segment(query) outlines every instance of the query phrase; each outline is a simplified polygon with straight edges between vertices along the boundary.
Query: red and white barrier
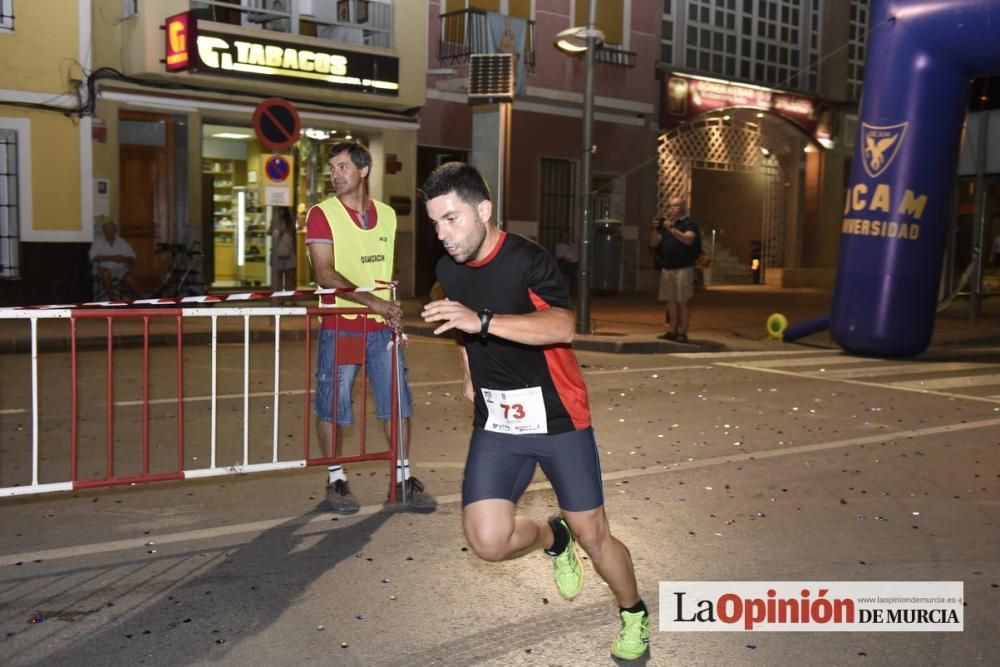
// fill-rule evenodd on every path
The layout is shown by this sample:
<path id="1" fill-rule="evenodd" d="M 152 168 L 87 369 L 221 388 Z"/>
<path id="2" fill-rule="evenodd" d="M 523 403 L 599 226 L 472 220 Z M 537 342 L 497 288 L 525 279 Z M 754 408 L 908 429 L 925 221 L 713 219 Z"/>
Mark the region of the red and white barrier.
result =
<path id="1" fill-rule="evenodd" d="M 79 489 L 287 469 L 361 461 L 385 461 L 389 462 L 390 502 L 395 502 L 395 467 L 401 442 L 397 354 L 392 357 L 392 401 L 390 449 L 382 451 L 368 451 L 365 418 L 359 420 L 359 453 L 351 456 L 312 456 L 310 451 L 312 414 L 311 401 L 313 320 L 318 316 L 331 314 L 329 308 L 283 307 L 140 308 L 147 300 L 130 303 L 128 308 L 45 307 L 0 309 L 0 319 L 28 320 L 30 341 L 30 431 L 31 463 L 30 480 L 0 487 L 0 497 L 28 495 Z M 151 464 L 151 435 L 150 408 L 165 401 L 150 399 L 150 324 L 172 319 L 176 350 L 176 464 L 157 471 Z M 209 460 L 206 467 L 186 466 L 184 373 L 185 369 L 185 324 L 194 318 L 210 320 L 210 375 Z M 136 442 L 125 443 L 133 456 L 141 452 L 140 470 L 121 475 L 116 471 L 115 398 L 115 362 L 120 350 L 115 350 L 115 323 L 140 321 L 142 325 L 142 361 L 134 376 L 141 379 L 141 399 L 129 404 L 141 406 L 141 435 Z M 104 469 L 98 477 L 80 475 L 80 450 L 81 396 L 93 400 L 94 394 L 81 385 L 81 367 L 95 356 L 89 352 L 85 361 L 80 350 L 79 324 L 89 320 L 104 320 L 105 353 L 102 363 L 106 371 L 104 429 Z M 69 440 L 60 452 L 49 443 L 45 452 L 40 451 L 40 423 L 51 400 L 39 382 L 39 366 L 46 360 L 39 350 L 38 323 L 44 320 L 69 320 L 69 391 L 70 397 Z M 231 426 L 228 411 L 224 418 L 218 409 L 219 319 L 241 319 L 243 327 L 242 392 L 242 414 L 238 416 L 242 435 L 242 460 L 230 465 L 221 464 L 217 455 L 220 420 Z M 250 440 L 250 373 L 251 321 L 255 317 L 274 318 L 273 383 L 270 411 L 272 423 L 270 461 L 251 463 Z M 282 361 L 281 324 L 291 319 L 305 319 L 305 345 L 303 366 L 306 370 L 303 389 L 289 391 L 280 384 Z M 279 437 L 280 397 L 300 393 L 304 398 L 301 458 L 283 459 L 278 447 Z M 170 304 L 190 303 L 189 299 L 210 299 L 199 303 L 249 300 L 285 296 L 297 296 L 392 289 L 394 285 L 381 285 L 370 288 L 281 292 L 167 300 Z M 68 456 L 68 480 L 40 483 L 40 460 L 57 461 Z M 367 397 L 363 344 L 358 358 L 345 358 L 338 348 L 335 364 L 361 364 L 360 412 L 364 416 Z M 336 309 L 342 314 L 371 314 L 370 309 Z M 338 383 L 334 382 L 333 411 L 336 415 Z M 333 419 L 333 438 L 336 443 L 338 425 Z M 0 404 L 0 416 L 10 407 Z M 168 304 L 156 299 L 157 306 Z"/>
<path id="2" fill-rule="evenodd" d="M 269 292 L 253 292 L 203 295 L 182 297 L 162 297 L 132 300 L 87 302 L 74 304 L 37 305 L 0 308 L 0 316 L 4 316 L 9 311 L 18 312 L 26 310 L 58 310 L 84 308 L 117 308 L 131 306 L 213 304 L 227 302 L 243 302 L 276 298 L 289 298 L 371 292 L 389 290 L 393 294 L 398 282 L 376 281 L 376 285 L 369 287 L 335 288 L 319 288 L 307 290 L 288 290 Z"/>

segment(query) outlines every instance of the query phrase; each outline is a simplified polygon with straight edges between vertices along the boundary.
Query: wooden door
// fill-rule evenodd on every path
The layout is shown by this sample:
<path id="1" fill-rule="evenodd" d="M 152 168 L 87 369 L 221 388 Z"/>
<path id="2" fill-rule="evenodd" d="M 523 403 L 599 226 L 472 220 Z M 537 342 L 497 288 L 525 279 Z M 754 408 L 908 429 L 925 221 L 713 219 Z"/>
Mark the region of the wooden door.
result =
<path id="1" fill-rule="evenodd" d="M 156 243 L 169 243 L 169 163 L 167 150 L 163 147 L 136 145 L 122 145 L 120 149 L 121 181 L 121 207 L 119 225 L 119 234 L 130 243 L 137 255 L 133 274 L 141 290 L 145 292 L 153 292 L 160 284 L 169 264 L 169 253 L 156 253 Z"/>

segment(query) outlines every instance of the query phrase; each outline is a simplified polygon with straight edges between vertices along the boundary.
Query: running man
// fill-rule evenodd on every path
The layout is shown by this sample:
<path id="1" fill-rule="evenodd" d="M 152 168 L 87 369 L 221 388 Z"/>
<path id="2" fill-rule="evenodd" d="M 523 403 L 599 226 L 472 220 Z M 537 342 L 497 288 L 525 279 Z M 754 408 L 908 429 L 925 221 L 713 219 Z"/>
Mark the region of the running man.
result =
<path id="1" fill-rule="evenodd" d="M 552 558 L 556 584 L 563 597 L 573 599 L 583 587 L 583 568 L 573 543 L 578 542 L 609 586 L 620 607 L 621 630 L 611 648 L 612 655 L 625 660 L 638 659 L 648 651 L 649 619 L 645 603 L 640 599 L 629 550 L 611 534 L 604 507 L 602 479 L 586 389 L 578 363 L 569 345 L 575 332 L 567 289 L 555 260 L 540 247 L 525 238 L 500 231 L 493 222 L 490 190 L 476 167 L 452 161 L 437 168 L 422 186 L 427 212 L 448 255 L 437 263 L 437 277 L 448 298 L 428 303 L 421 315 L 426 322 L 439 322 L 435 335 L 451 331 L 457 336 L 464 377 L 464 395 L 475 404 L 474 425 L 463 480 L 463 529 L 471 548 L 483 560 L 496 561 L 517 558 L 540 548 Z M 515 505 L 531 481 L 536 465 L 540 464 L 558 498 L 561 514 L 544 523 L 516 514 Z"/>

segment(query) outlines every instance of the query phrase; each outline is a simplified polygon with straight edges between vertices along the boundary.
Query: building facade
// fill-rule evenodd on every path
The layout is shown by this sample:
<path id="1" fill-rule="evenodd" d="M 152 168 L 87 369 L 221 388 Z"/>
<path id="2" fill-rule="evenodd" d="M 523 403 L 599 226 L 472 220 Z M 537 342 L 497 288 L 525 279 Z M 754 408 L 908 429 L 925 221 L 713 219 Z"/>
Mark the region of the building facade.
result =
<path id="1" fill-rule="evenodd" d="M 469 59 L 475 52 L 506 51 L 514 53 L 517 92 L 510 107 L 508 150 L 509 177 L 496 197 L 501 200 L 501 225 L 536 240 L 552 252 L 561 239 L 573 239 L 578 248 L 582 201 L 579 174 L 582 151 L 582 129 L 585 62 L 581 55 L 569 56 L 554 47 L 558 32 L 588 24 L 586 0 L 433 0 L 428 3 L 428 56 L 427 103 L 420 113 L 418 182 L 439 163 L 452 159 L 470 160 L 487 173 L 497 165 L 489 164 L 498 144 L 496 104 L 469 105 Z M 632 0 L 600 0 L 595 22 L 606 41 L 595 53 L 594 73 L 592 183 L 589 201 L 595 226 L 621 237 L 620 273 L 605 277 L 621 290 L 641 289 L 642 274 L 652 267 L 645 244 L 649 221 L 656 207 L 656 62 L 659 46 L 657 4 Z M 442 252 L 428 222 L 417 227 L 417 292 L 426 293 L 434 282 L 434 263 Z M 490 42 L 491 25 L 498 37 Z"/>
<path id="2" fill-rule="evenodd" d="M 662 0 L 660 70 L 662 81 L 660 155 L 661 202 L 673 192 L 686 196 L 714 251 L 714 282 L 748 282 L 759 279 L 772 284 L 791 286 L 831 286 L 837 261 L 842 190 L 852 154 L 857 100 L 863 75 L 863 42 L 852 41 L 864 34 L 867 3 L 818 0 Z"/>
<path id="3" fill-rule="evenodd" d="M 589 0 L 431 0 L 427 3 L 389 0 L 60 0 L 62 12 L 25 0 L 0 0 L 0 304 L 75 302 L 91 297 L 92 274 L 86 254 L 98 220 L 114 219 L 137 252 L 136 272 L 145 291 L 155 293 L 171 262 L 164 246 L 201 246 L 203 287 L 218 290 L 270 287 L 268 224 L 275 206 L 290 206 L 298 213 L 329 194 L 325 150 L 333 141 L 350 135 L 373 150 L 372 194 L 395 207 L 399 218 L 397 265 L 401 296 L 427 295 L 440 251 L 416 189 L 433 167 L 454 158 L 478 164 L 498 188 L 501 223 L 553 250 L 561 240 L 580 242 L 582 129 L 585 60 L 554 47 L 558 33 L 587 24 Z M 755 259 L 761 280 L 784 286 L 832 286 L 840 242 L 843 192 L 854 153 L 869 21 L 868 0 L 598 0 L 595 23 L 605 40 L 595 52 L 592 178 L 587 198 L 595 228 L 620 242 L 620 255 L 595 257 L 594 269 L 615 265 L 605 278 L 623 291 L 651 289 L 657 277 L 644 241 L 649 221 L 675 193 L 687 198 L 713 257 L 710 281 L 750 282 Z M 474 53 L 510 53 L 516 88 L 509 107 L 469 97 L 470 62 Z M 963 275 L 973 226 L 975 142 L 968 131 L 962 147 L 951 275 Z M 302 136 L 285 148 L 271 149 L 254 134 L 254 112 L 264 99 L 289 99 L 300 115 Z M 1000 235 L 1000 181 L 987 161 L 987 242 Z M 996 95 L 983 80 L 969 107 L 995 116 Z M 299 284 L 310 280 L 301 231 L 298 250 Z M 994 146 L 1000 123 L 992 122 L 984 145 Z M 167 23 L 184 15 L 191 24 Z"/>
<path id="4" fill-rule="evenodd" d="M 760 255 L 765 281 L 786 286 L 832 286 L 838 258 L 844 192 L 855 153 L 858 116 L 865 70 L 866 42 L 871 26 L 869 0 L 662 0 L 660 71 L 667 84 L 673 76 L 701 81 L 717 99 L 675 123 L 665 122 L 659 142 L 661 161 L 661 199 L 671 192 L 686 192 L 694 212 L 716 243 L 714 279 L 724 282 L 746 282 L 755 253 Z M 956 190 L 957 209 L 946 260 L 945 291 L 950 292 L 978 254 L 985 259 L 990 253 L 973 251 L 973 222 L 975 133 L 983 116 L 995 107 L 996 94 L 988 95 L 989 80 L 974 82 Z M 1000 186 L 995 169 L 986 164 L 986 240 L 1000 239 Z M 802 118 L 781 105 L 791 98 L 814 116 Z M 993 123 L 983 146 L 987 154 L 1000 136 Z M 669 121 L 670 89 L 665 85 L 660 112 Z M 816 128 L 819 108 L 830 122 L 825 128 Z"/>
<path id="5" fill-rule="evenodd" d="M 832 286 L 838 250 L 842 186 L 850 163 L 864 57 L 863 42 L 852 42 L 867 29 L 867 2 L 834 3 L 823 0 L 665 0 L 658 3 L 598 1 L 596 25 L 605 35 L 595 68 L 593 181 L 590 195 L 595 218 L 619 220 L 625 247 L 619 287 L 626 290 L 650 289 L 657 277 L 644 241 L 649 218 L 663 212 L 670 196 L 685 196 L 702 227 L 713 261 L 714 282 L 751 282 L 753 259 L 763 264 L 760 278 L 779 285 Z M 552 46 L 556 33 L 587 22 L 586 0 L 445 0 L 430 3 L 427 103 L 420 115 L 420 177 L 445 158 L 483 159 L 476 143 L 491 143 L 490 109 L 468 104 L 469 54 L 497 49 L 498 40 L 475 43 L 491 21 L 525 22 L 524 80 L 511 106 L 510 173 L 505 209 L 508 226 L 536 239 L 550 249 L 582 217 L 578 184 L 584 65 L 581 57 L 567 57 Z M 434 257 L 430 240 L 422 240 L 418 225 L 417 291 L 426 288 Z M 469 29 L 455 31 L 456 21 Z"/>
<path id="6" fill-rule="evenodd" d="M 92 157 L 90 120 L 82 114 L 80 83 L 89 67 L 89 10 L 53 12 L 41 3 L 3 1 L 0 5 L 0 98 L 5 102 L 0 108 L 0 303 L 42 302 L 43 295 L 74 294 L 78 284 L 87 282 L 87 268 L 78 251 L 92 239 L 89 216 L 94 192 L 80 184 L 84 178 L 90 183 Z"/>
<path id="7" fill-rule="evenodd" d="M 415 112 L 425 101 L 426 60 L 403 55 L 427 52 L 426 8 L 417 3 L 370 0 L 229 2 L 182 0 L 65 0 L 74 12 L 47 12 L 40 3 L 4 0 L 12 10 L 11 28 L 0 34 L 0 87 L 14 104 L 0 105 L 0 135 L 6 156 L 17 150 L 16 173 L 5 178 L 18 192 L 15 223 L 8 222 L 2 235 L 4 281 L 0 282 L 0 298 L 5 304 L 79 301 L 89 297 L 91 279 L 87 251 L 95 233 L 95 220 L 113 219 L 138 255 L 134 272 L 144 290 L 155 293 L 170 265 L 169 245 L 202 249 L 202 274 L 206 289 L 260 289 L 270 286 L 270 220 L 276 207 L 287 206 L 299 213 L 330 194 L 325 148 L 340 138 L 360 139 L 372 149 L 374 164 L 370 180 L 371 194 L 395 207 L 399 221 L 397 266 L 403 295 L 412 293 L 417 131 Z M 262 101 L 274 97 L 292 102 L 301 124 L 286 142 L 263 141 L 256 136 L 254 115 Z M 300 229 L 298 255 L 300 284 L 310 280 Z"/>

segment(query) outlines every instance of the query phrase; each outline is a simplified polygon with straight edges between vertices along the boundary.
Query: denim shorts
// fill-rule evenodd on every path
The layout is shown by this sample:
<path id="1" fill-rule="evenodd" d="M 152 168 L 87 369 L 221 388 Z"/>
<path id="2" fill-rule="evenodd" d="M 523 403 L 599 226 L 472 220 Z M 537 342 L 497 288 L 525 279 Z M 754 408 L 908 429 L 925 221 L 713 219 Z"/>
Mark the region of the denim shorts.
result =
<path id="1" fill-rule="evenodd" d="M 360 332 L 340 331 L 339 338 L 367 336 L 365 347 L 365 358 L 366 372 L 375 395 L 377 418 L 382 421 L 390 420 L 392 399 L 391 382 L 392 359 L 388 346 L 392 338 L 390 328 L 364 334 Z M 318 341 L 315 408 L 318 419 L 323 422 L 332 422 L 334 342 L 335 330 L 322 328 Z M 349 426 L 354 423 L 351 396 L 354 382 L 361 365 L 351 364 L 342 364 L 338 366 L 337 423 L 342 426 Z M 407 380 L 407 369 L 400 349 L 398 362 L 401 369 L 400 382 L 400 414 L 404 417 L 412 417 L 412 401 Z"/>

